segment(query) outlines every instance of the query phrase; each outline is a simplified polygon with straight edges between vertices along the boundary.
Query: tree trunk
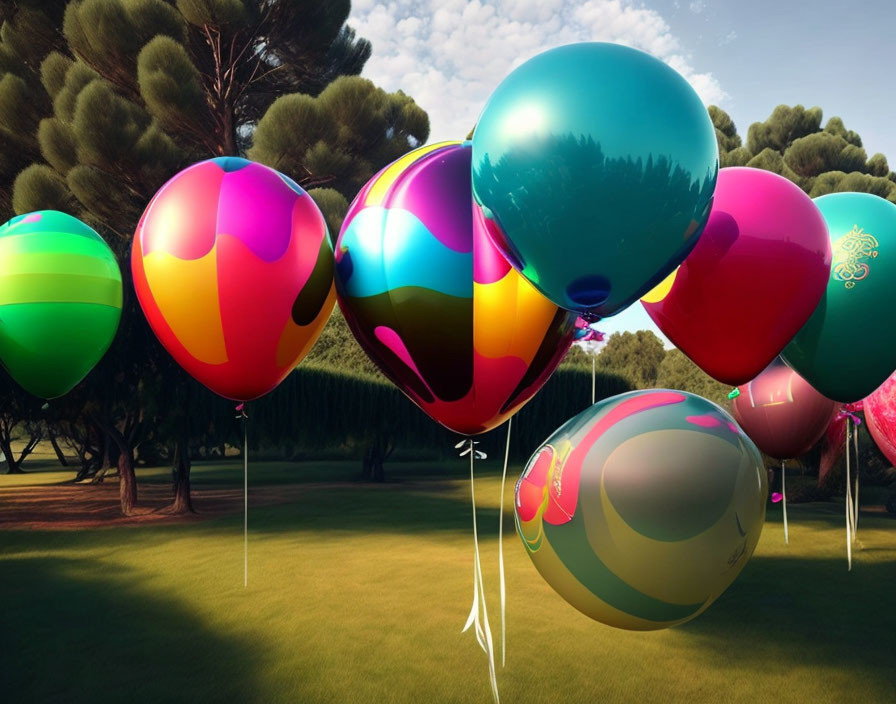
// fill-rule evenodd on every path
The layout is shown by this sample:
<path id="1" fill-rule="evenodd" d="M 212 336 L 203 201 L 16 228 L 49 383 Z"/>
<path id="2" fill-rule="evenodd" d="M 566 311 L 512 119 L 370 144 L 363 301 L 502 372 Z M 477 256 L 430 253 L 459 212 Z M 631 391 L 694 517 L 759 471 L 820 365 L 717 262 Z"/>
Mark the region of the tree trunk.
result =
<path id="1" fill-rule="evenodd" d="M 372 477 L 374 482 L 380 483 L 385 481 L 384 464 L 382 458 L 377 458 L 373 465 L 372 470 Z"/>
<path id="2" fill-rule="evenodd" d="M 384 464 L 394 450 L 394 442 L 391 434 L 385 433 L 378 433 L 369 440 L 362 462 L 362 479 L 367 481 L 384 482 L 385 478 Z"/>
<path id="3" fill-rule="evenodd" d="M 50 431 L 49 436 L 50 441 L 58 460 L 63 467 L 68 467 L 68 463 L 65 457 L 63 452 L 59 446 L 57 442 L 56 437 L 54 432 Z"/>
<path id="4" fill-rule="evenodd" d="M 134 452 L 124 436 L 119 432 L 115 430 L 114 439 L 119 449 L 118 463 L 120 504 L 123 515 L 128 516 L 132 514 L 137 502 L 137 486 L 134 468 Z"/>
<path id="5" fill-rule="evenodd" d="M 174 457 L 173 478 L 174 500 L 169 510 L 175 514 L 192 513 L 196 511 L 192 508 L 190 474 L 191 464 L 188 449 L 184 442 L 178 442 L 175 448 Z"/>
<path id="6" fill-rule="evenodd" d="M 7 474 L 23 474 L 24 472 L 21 468 L 20 464 L 16 461 L 14 454 L 11 448 L 11 443 L 5 440 L 0 442 L 0 449 L 2 451 L 8 467 Z"/>

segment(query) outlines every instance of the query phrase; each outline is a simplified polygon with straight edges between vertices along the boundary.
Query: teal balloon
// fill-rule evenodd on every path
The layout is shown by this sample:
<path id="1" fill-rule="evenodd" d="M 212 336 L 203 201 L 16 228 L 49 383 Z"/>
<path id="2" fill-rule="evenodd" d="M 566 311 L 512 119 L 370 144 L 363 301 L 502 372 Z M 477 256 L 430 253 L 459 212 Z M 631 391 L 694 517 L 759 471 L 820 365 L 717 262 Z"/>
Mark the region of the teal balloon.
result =
<path id="1" fill-rule="evenodd" d="M 488 223 L 491 238 L 517 270 L 553 303 L 593 319 L 610 316 L 629 306 L 670 274 L 694 247 L 708 218 L 718 171 L 718 151 L 713 123 L 700 99 L 688 82 L 668 65 L 641 51 L 611 43 L 583 43 L 560 47 L 538 55 L 513 71 L 492 94 L 477 124 L 472 141 L 474 197 Z"/>
<path id="2" fill-rule="evenodd" d="M 788 364 L 824 396 L 840 402 L 855 402 L 867 396 L 885 381 L 896 367 L 896 205 L 875 195 L 847 192 L 827 195 L 814 199 L 827 224 L 833 252 L 831 272 L 825 293 L 811 317 L 784 350 L 781 355 Z"/>

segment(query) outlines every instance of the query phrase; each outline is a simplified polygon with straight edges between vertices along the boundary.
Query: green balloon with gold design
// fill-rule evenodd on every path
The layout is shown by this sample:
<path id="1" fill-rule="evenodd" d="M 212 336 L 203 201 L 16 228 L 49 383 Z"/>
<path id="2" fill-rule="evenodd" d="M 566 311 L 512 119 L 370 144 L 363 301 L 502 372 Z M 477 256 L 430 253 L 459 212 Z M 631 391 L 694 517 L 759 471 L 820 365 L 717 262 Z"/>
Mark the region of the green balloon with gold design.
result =
<path id="1" fill-rule="evenodd" d="M 27 391 L 40 398 L 51 399 L 64 395 L 82 380 L 105 354 L 117 331 L 122 309 L 122 278 L 115 256 L 104 240 L 91 228 L 76 218 L 61 212 L 47 210 L 17 216 L 0 227 L 0 360 L 13 378 Z"/>
<path id="2" fill-rule="evenodd" d="M 824 396 L 844 403 L 857 401 L 869 395 L 896 370 L 896 204 L 874 195 L 864 193 L 842 192 L 813 199 L 827 223 L 832 247 L 833 259 L 826 291 L 813 314 L 780 355 L 786 362 Z"/>

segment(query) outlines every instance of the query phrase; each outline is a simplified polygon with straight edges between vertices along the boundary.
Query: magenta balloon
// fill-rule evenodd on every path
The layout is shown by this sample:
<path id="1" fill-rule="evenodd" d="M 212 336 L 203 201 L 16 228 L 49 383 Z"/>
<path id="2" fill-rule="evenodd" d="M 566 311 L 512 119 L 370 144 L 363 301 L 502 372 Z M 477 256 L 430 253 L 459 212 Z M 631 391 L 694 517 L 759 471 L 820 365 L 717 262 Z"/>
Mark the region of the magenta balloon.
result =
<path id="1" fill-rule="evenodd" d="M 896 372 L 886 380 L 886 381 L 864 400 L 864 411 L 870 434 L 881 451 L 886 457 L 890 463 L 896 466 Z"/>
<path id="2" fill-rule="evenodd" d="M 765 454 L 778 459 L 790 459 L 804 454 L 821 438 L 840 409 L 841 404 L 824 397 L 798 374 L 782 362 L 776 361 L 750 382 L 739 387 L 740 394 L 733 400 L 733 414 L 746 433 Z"/>
<path id="3" fill-rule="evenodd" d="M 828 282 L 832 257 L 828 228 L 817 206 L 799 187 L 775 173 L 754 168 L 734 167 L 720 170 L 709 221 L 694 249 L 671 277 L 641 300 L 645 309 L 670 341 L 709 375 L 729 385 L 743 384 L 760 374 L 801 329 L 817 307 Z"/>

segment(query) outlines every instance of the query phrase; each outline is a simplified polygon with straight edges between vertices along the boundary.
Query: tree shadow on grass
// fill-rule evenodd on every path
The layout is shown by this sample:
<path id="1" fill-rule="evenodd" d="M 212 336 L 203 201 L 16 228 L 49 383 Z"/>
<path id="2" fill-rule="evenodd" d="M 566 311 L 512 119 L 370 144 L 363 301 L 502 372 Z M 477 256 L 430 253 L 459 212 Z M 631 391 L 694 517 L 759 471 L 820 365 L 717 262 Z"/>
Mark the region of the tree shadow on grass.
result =
<path id="1" fill-rule="evenodd" d="M 817 667 L 844 668 L 854 673 L 858 691 L 867 687 L 888 694 L 881 701 L 896 701 L 896 669 L 893 664 L 893 655 L 896 650 L 896 621 L 892 603 L 896 579 L 896 549 L 894 545 L 890 561 L 862 561 L 860 552 L 851 572 L 847 572 L 845 559 L 815 559 L 759 556 L 753 558 L 733 585 L 699 618 L 676 629 L 695 645 L 694 652 L 706 658 L 711 666 L 737 666 L 763 672 L 783 663 L 790 663 L 789 667 Z M 784 699 L 791 700 L 798 693 L 788 693 Z"/>
<path id="2" fill-rule="evenodd" d="M 251 701 L 256 689 L 255 668 L 262 654 L 256 645 L 212 630 L 177 600 L 140 588 L 139 576 L 123 568 L 88 560 L 53 558 L 3 559 L 0 586 L 0 646 L 3 662 L 0 672 L 0 690 L 4 702 L 140 702 Z"/>
<path id="3" fill-rule="evenodd" d="M 472 510 L 469 494 L 435 495 L 421 491 L 391 488 L 371 491 L 363 488 L 341 488 L 312 491 L 294 503 L 267 507 L 253 512 L 250 506 L 250 532 L 279 533 L 306 531 L 369 532 L 390 533 L 471 532 Z M 488 538 L 497 536 L 499 511 L 495 508 L 479 506 L 477 512 L 481 535 Z M 505 507 L 505 531 L 512 528 L 512 505 Z"/>

